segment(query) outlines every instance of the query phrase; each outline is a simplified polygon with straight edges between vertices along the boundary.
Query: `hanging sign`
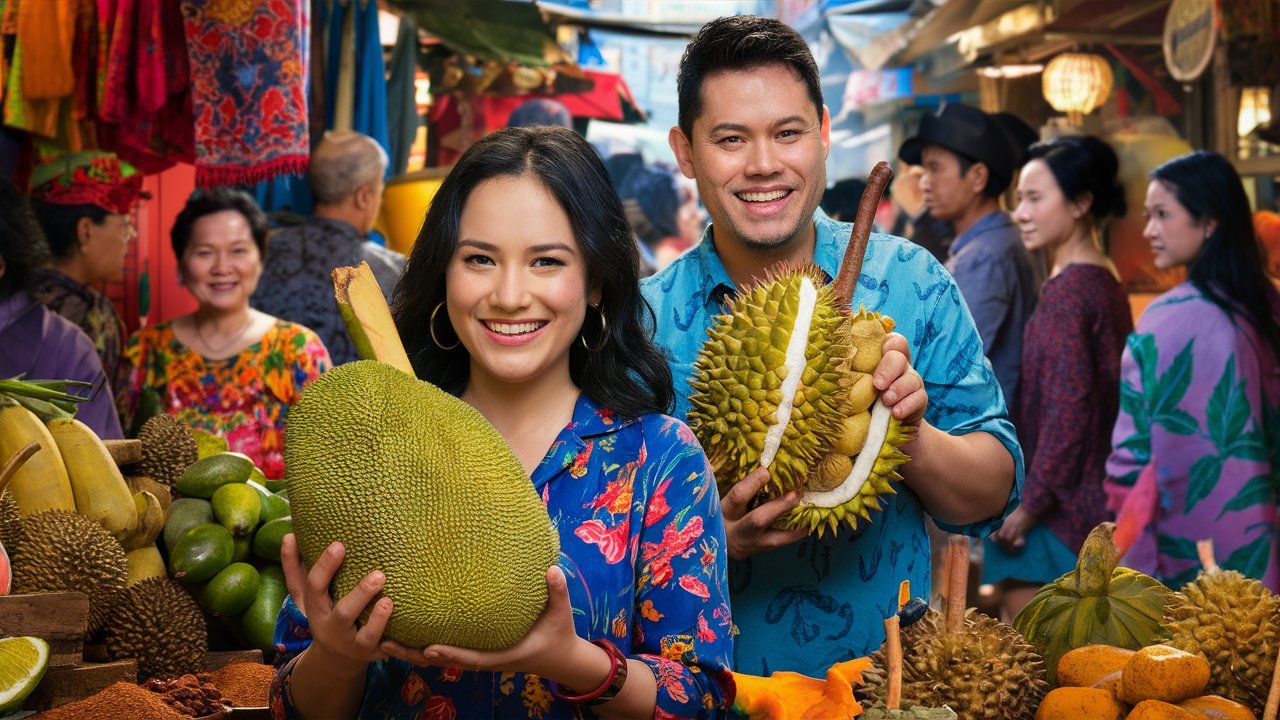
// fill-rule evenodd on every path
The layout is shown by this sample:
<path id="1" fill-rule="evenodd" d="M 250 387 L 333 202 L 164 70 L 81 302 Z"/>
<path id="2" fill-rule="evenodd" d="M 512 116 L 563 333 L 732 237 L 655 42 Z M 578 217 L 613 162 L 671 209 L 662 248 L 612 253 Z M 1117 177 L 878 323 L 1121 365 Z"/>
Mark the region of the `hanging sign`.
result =
<path id="1" fill-rule="evenodd" d="M 1163 48 L 1166 64 L 1172 77 L 1179 82 L 1191 82 L 1201 75 L 1212 59 L 1216 45 L 1218 18 L 1215 0 L 1173 0 L 1167 13 L 1163 36 Z"/>

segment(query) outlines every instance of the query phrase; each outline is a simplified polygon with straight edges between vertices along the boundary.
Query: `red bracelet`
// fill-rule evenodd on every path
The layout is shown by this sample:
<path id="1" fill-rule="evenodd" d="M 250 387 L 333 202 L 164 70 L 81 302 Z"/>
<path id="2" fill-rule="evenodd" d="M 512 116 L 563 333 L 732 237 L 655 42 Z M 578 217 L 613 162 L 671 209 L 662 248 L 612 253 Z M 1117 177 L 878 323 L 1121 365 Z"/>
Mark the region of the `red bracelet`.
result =
<path id="1" fill-rule="evenodd" d="M 613 643 L 605 639 L 596 639 L 588 642 L 603 649 L 609 654 L 612 664 L 609 673 L 601 685 L 591 692 L 577 694 L 553 681 L 549 681 L 550 691 L 558 699 L 572 703 L 593 706 L 613 700 L 620 692 L 625 682 L 628 671 L 627 657 Z"/>

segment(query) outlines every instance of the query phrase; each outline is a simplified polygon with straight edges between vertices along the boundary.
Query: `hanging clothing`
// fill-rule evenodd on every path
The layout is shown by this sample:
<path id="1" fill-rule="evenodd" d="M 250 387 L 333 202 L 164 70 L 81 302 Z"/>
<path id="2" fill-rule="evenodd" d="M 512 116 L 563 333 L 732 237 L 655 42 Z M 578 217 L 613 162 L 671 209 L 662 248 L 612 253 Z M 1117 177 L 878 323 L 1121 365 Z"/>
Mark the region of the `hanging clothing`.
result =
<path id="1" fill-rule="evenodd" d="M 419 43 L 416 24 L 408 17 L 401 17 L 396 42 L 390 59 L 390 76 L 387 82 L 387 119 L 389 147 L 389 175 L 393 177 L 404 173 L 407 168 L 410 152 L 421 123 L 416 104 L 415 79 Z"/>
<path id="2" fill-rule="evenodd" d="M 253 183 L 287 172 L 301 173 L 307 167 L 310 149 L 307 117 L 307 48 L 309 25 L 309 2 L 305 0 L 264 0 L 252 3 L 228 3 L 211 0 L 182 0 L 195 121 L 197 186 Z"/>

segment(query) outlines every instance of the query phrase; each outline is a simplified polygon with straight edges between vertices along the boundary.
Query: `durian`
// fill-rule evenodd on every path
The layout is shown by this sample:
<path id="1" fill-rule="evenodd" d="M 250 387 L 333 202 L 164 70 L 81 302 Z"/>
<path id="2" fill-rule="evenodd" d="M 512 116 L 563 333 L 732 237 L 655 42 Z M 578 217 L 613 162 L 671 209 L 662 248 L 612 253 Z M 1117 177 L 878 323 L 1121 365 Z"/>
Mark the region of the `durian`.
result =
<path id="1" fill-rule="evenodd" d="M 18 546 L 21 532 L 21 520 L 17 504 L 12 495 L 6 489 L 0 492 L 0 544 L 11 554 L 15 552 Z"/>
<path id="2" fill-rule="evenodd" d="M 102 628 L 124 591 L 127 575 L 127 560 L 121 545 L 99 524 L 75 512 L 63 510 L 49 510 L 25 517 L 22 522 L 22 535 L 12 559 L 15 593 L 62 591 L 79 591 L 89 597 L 88 633 L 92 634 Z"/>
<path id="3" fill-rule="evenodd" d="M 777 524 L 823 534 L 845 524 L 852 527 L 881 507 L 880 496 L 895 493 L 891 483 L 900 478 L 896 469 L 909 458 L 899 450 L 912 435 L 878 398 L 870 374 L 880 362 L 885 335 L 894 327 L 890 318 L 863 310 L 851 315 L 849 307 L 870 232 L 870 221 L 857 223 L 837 279 L 827 286 L 822 271 L 815 266 L 781 267 L 728 302 L 727 313 L 716 318 L 694 364 L 688 424 L 707 452 L 722 494 L 759 466 L 769 469 L 769 481 L 761 494 L 770 499 L 798 489 L 803 495 L 799 505 Z M 864 209 L 875 205 L 891 173 L 883 163 L 876 168 L 862 200 Z"/>
<path id="4" fill-rule="evenodd" d="M 1106 521 L 1093 529 L 1081 548 L 1076 568 L 1038 590 L 1031 600 L 1014 618 L 1013 626 L 1034 645 L 1044 658 L 1050 684 L 1055 685 L 1058 660 L 1068 651 L 1090 644 L 1108 645 L 1133 650 L 1160 642 L 1169 635 L 1162 625 L 1164 616 L 1176 599 L 1175 593 L 1153 578 L 1129 568 L 1117 567 L 1118 551 L 1112 540 L 1115 524 Z"/>
<path id="5" fill-rule="evenodd" d="M 1166 621 L 1166 625 L 1172 636 L 1166 644 L 1205 657 L 1211 668 L 1209 684 L 1205 694 L 1219 695 L 1248 707 L 1259 716 L 1263 714 L 1280 643 L 1280 596 L 1276 596 L 1258 580 L 1246 577 L 1238 571 L 1220 569 L 1212 557 L 1211 544 L 1201 543 L 1203 571 L 1184 586 Z"/>
<path id="6" fill-rule="evenodd" d="M 198 459 L 198 447 L 190 429 L 182 422 L 165 413 L 161 413 L 150 418 L 144 423 L 138 435 L 142 445 L 142 457 L 138 464 L 141 474 L 165 485 L 172 487 L 185 470 Z"/>
<path id="7" fill-rule="evenodd" d="M 109 660 L 136 659 L 139 678 L 170 678 L 203 671 L 207 642 L 207 631 L 204 616 L 192 596 L 174 581 L 165 577 L 154 577 L 139 581 L 125 592 L 107 623 L 102 635 Z"/>
<path id="8" fill-rule="evenodd" d="M 968 575 L 968 538 L 953 537 L 949 548 L 951 573 L 946 619 L 936 610 L 929 610 L 921 620 L 901 629 L 902 661 L 902 705 L 952 708 L 961 720 L 1003 720 L 1009 718 L 1031 718 L 1048 688 L 1041 656 L 1013 627 L 965 606 L 964 582 Z M 887 650 L 882 646 L 871 658 L 877 668 L 887 667 Z M 884 682 L 884 674 L 869 674 L 863 678 L 867 684 Z M 888 687 L 882 685 L 874 689 L 878 699 L 883 699 Z"/>

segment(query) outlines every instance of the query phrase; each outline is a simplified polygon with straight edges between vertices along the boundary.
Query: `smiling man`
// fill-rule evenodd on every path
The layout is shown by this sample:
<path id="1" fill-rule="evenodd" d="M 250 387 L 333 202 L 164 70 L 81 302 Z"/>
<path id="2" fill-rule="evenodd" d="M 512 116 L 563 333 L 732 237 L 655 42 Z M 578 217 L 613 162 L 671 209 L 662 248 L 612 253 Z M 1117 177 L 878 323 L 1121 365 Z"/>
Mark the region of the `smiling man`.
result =
<path id="1" fill-rule="evenodd" d="M 910 579 L 914 594 L 929 596 L 930 565 L 925 513 L 950 531 L 981 537 L 991 533 L 1018 501 L 1023 459 L 980 338 L 949 274 L 928 252 L 899 237 L 873 233 L 852 304 L 892 316 L 903 335 L 892 334 L 873 379 L 895 416 L 920 425 L 897 494 L 856 533 L 846 531 L 819 540 L 802 532 L 771 529 L 772 522 L 797 504 L 796 496 L 755 504 L 751 499 L 767 478 L 767 470 L 754 471 L 722 499 L 728 545 L 733 618 L 740 631 L 735 652 L 738 671 L 757 675 L 785 669 L 820 678 L 831 664 L 872 652 L 883 640 L 883 619 L 896 611 L 898 583 Z M 830 125 L 813 57 L 798 33 L 774 19 L 738 15 L 708 22 L 686 49 L 678 75 L 679 125 L 670 131 L 670 141 L 684 175 L 694 179 L 712 220 L 699 244 L 641 286 L 656 315 L 658 343 L 669 350 L 679 418 L 687 416 L 692 364 L 716 315 L 723 313 L 725 300 L 780 262 L 817 264 L 830 280 L 836 275 L 852 229 L 817 210 L 824 188 Z"/>

